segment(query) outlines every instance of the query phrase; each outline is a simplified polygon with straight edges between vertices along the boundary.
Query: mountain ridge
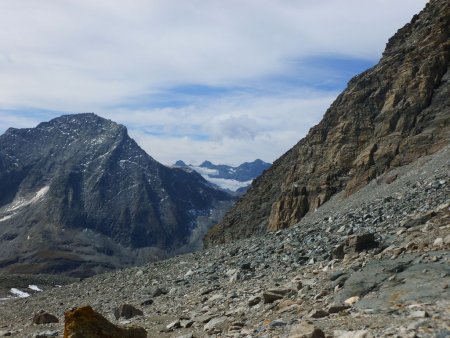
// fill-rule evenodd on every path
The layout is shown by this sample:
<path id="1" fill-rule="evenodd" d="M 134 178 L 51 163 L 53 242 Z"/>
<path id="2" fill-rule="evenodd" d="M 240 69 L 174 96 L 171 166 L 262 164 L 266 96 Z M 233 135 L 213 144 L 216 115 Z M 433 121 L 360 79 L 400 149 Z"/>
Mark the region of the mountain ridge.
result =
<path id="1" fill-rule="evenodd" d="M 448 1 L 432 0 L 419 15 L 415 15 L 411 21 L 397 32 L 389 41 L 379 63 L 366 71 L 350 80 L 346 89 L 337 98 L 326 112 L 321 122 L 310 130 L 308 135 L 282 156 L 264 174 L 254 181 L 248 191 L 225 216 L 223 220 L 209 231 L 204 244 L 209 245 L 226 242 L 251 235 L 294 225 L 307 213 L 319 207 L 337 192 L 344 190 L 350 195 L 368 182 L 392 168 L 408 163 L 421 156 L 437 151 L 449 142 L 449 80 L 448 63 L 450 52 L 450 11 Z"/>

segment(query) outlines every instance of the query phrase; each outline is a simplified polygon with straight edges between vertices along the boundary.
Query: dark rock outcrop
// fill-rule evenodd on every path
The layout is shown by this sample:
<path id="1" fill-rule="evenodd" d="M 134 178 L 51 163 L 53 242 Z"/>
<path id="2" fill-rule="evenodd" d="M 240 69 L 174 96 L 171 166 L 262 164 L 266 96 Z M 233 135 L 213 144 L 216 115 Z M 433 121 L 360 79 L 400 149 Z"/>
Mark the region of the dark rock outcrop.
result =
<path id="1" fill-rule="evenodd" d="M 448 144 L 450 139 L 450 75 L 448 71 L 450 52 L 450 4 L 444 0 L 431 0 L 420 14 L 413 17 L 412 21 L 399 30 L 389 41 L 381 59 L 377 65 L 352 79 L 345 90 L 328 109 L 320 123 L 309 131 L 308 135 L 273 164 L 271 168 L 254 181 L 247 194 L 227 213 L 222 222 L 212 228 L 205 238 L 205 244 L 210 245 L 230 241 L 250 235 L 292 226 L 306 214 L 318 208 L 338 192 L 343 191 L 350 195 L 378 176 L 394 168 L 408 163 L 422 156 L 433 153 Z"/>
<path id="2" fill-rule="evenodd" d="M 0 138 L 0 267 L 16 273 L 47 273 L 66 272 L 80 277 L 111 269 L 161 257 L 188 243 L 201 218 L 203 223 L 210 222 L 211 210 L 227 206 L 231 203 L 231 196 L 213 187 L 197 173 L 163 166 L 148 155 L 128 136 L 126 127 L 89 113 L 63 116 L 29 129 L 8 129 Z"/>

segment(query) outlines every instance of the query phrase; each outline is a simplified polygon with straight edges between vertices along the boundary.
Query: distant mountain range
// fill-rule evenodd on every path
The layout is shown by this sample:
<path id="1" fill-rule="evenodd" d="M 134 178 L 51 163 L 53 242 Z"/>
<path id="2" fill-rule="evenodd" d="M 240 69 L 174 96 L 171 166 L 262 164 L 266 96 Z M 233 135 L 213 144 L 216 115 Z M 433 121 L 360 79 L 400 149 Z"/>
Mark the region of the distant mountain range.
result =
<path id="1" fill-rule="evenodd" d="M 180 160 L 175 163 L 174 167 L 179 167 L 195 171 L 202 175 L 207 180 L 225 190 L 237 193 L 243 193 L 255 178 L 262 174 L 266 170 L 272 165 L 259 159 L 252 162 L 246 162 L 236 167 L 220 164 L 216 165 L 209 161 L 205 161 L 198 166 L 187 164 Z"/>
<path id="2" fill-rule="evenodd" d="M 119 267 L 161 258 L 176 252 L 198 248 L 203 234 L 210 225 L 220 219 L 221 215 L 234 201 L 233 197 L 211 184 L 195 171 L 189 172 L 179 168 L 169 168 L 157 162 L 136 144 L 128 135 L 126 127 L 89 113 L 63 116 L 40 124 L 35 128 L 21 129 L 9 128 L 0 138 L 0 269 L 18 273 L 64 273 L 76 276 L 84 276 Z"/>

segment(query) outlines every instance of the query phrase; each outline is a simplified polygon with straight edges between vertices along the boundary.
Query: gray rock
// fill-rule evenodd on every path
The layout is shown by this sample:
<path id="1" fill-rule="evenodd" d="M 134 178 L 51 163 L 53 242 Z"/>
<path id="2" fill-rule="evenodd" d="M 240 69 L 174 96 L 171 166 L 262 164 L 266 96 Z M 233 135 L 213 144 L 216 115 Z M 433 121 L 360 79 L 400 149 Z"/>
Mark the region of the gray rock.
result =
<path id="1" fill-rule="evenodd" d="M 136 316 L 142 316 L 143 312 L 140 310 L 129 304 L 122 304 L 122 305 L 115 309 L 114 311 L 114 315 L 116 319 L 125 318 L 123 319 L 128 319 L 132 318 Z"/>
<path id="2" fill-rule="evenodd" d="M 320 309 L 313 309 L 308 315 L 308 317 L 317 319 L 319 318 L 323 318 L 328 316 L 329 314 L 328 312 Z"/>
<path id="3" fill-rule="evenodd" d="M 263 292 L 262 297 L 263 295 L 263 300 L 265 304 L 272 303 L 277 300 L 284 298 L 285 297 L 281 294 L 276 293 L 267 291 L 265 292 Z"/>
<path id="4" fill-rule="evenodd" d="M 261 302 L 261 298 L 260 296 L 256 296 L 251 298 L 250 298 L 248 302 L 248 305 L 251 307 L 256 305 Z"/>
<path id="5" fill-rule="evenodd" d="M 33 320 L 32 319 L 33 324 L 41 324 L 58 323 L 59 321 L 57 317 L 43 310 L 40 311 L 34 315 Z"/>
<path id="6" fill-rule="evenodd" d="M 35 337 L 36 338 L 40 338 L 57 337 L 59 335 L 59 331 L 53 330 L 48 330 L 36 334 Z"/>
<path id="7" fill-rule="evenodd" d="M 217 317 L 212 319 L 203 327 L 204 331 L 209 331 L 214 330 L 223 331 L 223 330 L 228 319 L 227 317 Z"/>

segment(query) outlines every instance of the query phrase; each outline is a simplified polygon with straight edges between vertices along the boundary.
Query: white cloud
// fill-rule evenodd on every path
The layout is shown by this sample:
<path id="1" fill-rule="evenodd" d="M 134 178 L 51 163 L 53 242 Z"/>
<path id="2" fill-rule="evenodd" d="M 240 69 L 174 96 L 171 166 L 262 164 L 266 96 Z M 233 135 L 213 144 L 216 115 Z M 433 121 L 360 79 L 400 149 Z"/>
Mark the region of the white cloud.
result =
<path id="1" fill-rule="evenodd" d="M 204 160 L 235 165 L 258 158 L 271 162 L 277 158 L 295 144 L 314 124 L 318 123 L 326 109 L 338 93 L 316 93 L 309 91 L 308 94 L 297 92 L 282 96 L 262 97 L 247 95 L 228 96 L 222 100 L 205 100 L 197 105 L 186 107 L 156 110 L 140 111 L 119 111 L 101 114 L 116 121 L 128 121 L 130 135 L 150 154 L 156 159 L 166 164 L 173 164 L 176 160 L 181 159 L 189 163 L 198 164 Z M 190 134 L 189 130 L 195 129 L 195 135 L 202 134 L 208 135 L 207 139 L 186 136 L 172 135 L 168 133 L 163 137 L 146 133 L 146 128 L 161 122 L 164 126 L 176 131 L 183 130 L 182 134 Z"/>
<path id="2" fill-rule="evenodd" d="M 317 122 L 336 93 L 319 92 L 303 87 L 285 94 L 282 89 L 264 95 L 233 93 L 214 98 L 203 95 L 180 106 L 165 108 L 132 108 L 137 100 L 156 97 L 178 86 L 196 84 L 207 86 L 248 86 L 274 76 L 290 75 L 292 62 L 320 56 L 337 56 L 366 59 L 375 62 L 380 55 L 388 38 L 424 6 L 426 0 L 375 0 L 371 1 L 349 0 L 227 0 L 132 0 L 126 3 L 118 0 L 77 0 L 43 1 L 2 0 L 0 7 L 0 132 L 8 127 L 32 127 L 39 121 L 39 116 L 73 112 L 93 111 L 129 126 L 130 132 L 152 156 L 168 164 L 179 157 L 193 162 L 205 159 L 236 164 L 257 157 L 272 161 L 298 141 L 313 124 Z M 314 73 L 304 66 L 299 68 L 298 78 L 314 78 Z M 28 115 L 27 110 L 40 110 L 48 113 Z"/>
<path id="3" fill-rule="evenodd" d="M 254 0 L 208 1 L 204 0 L 178 1 L 173 0 L 145 1 L 94 1 L 88 0 L 66 1 L 29 1 L 5 0 L 0 3 L 0 44 L 2 48 L 0 55 L 0 106 L 4 108 L 20 106 L 66 111 L 93 111 L 141 94 L 150 94 L 163 87 L 186 83 L 217 85 L 234 83 L 238 80 L 258 77 L 284 71 L 286 59 L 327 53 L 374 59 L 378 57 L 388 37 L 424 5 L 425 0 L 388 0 L 294 1 Z"/>

